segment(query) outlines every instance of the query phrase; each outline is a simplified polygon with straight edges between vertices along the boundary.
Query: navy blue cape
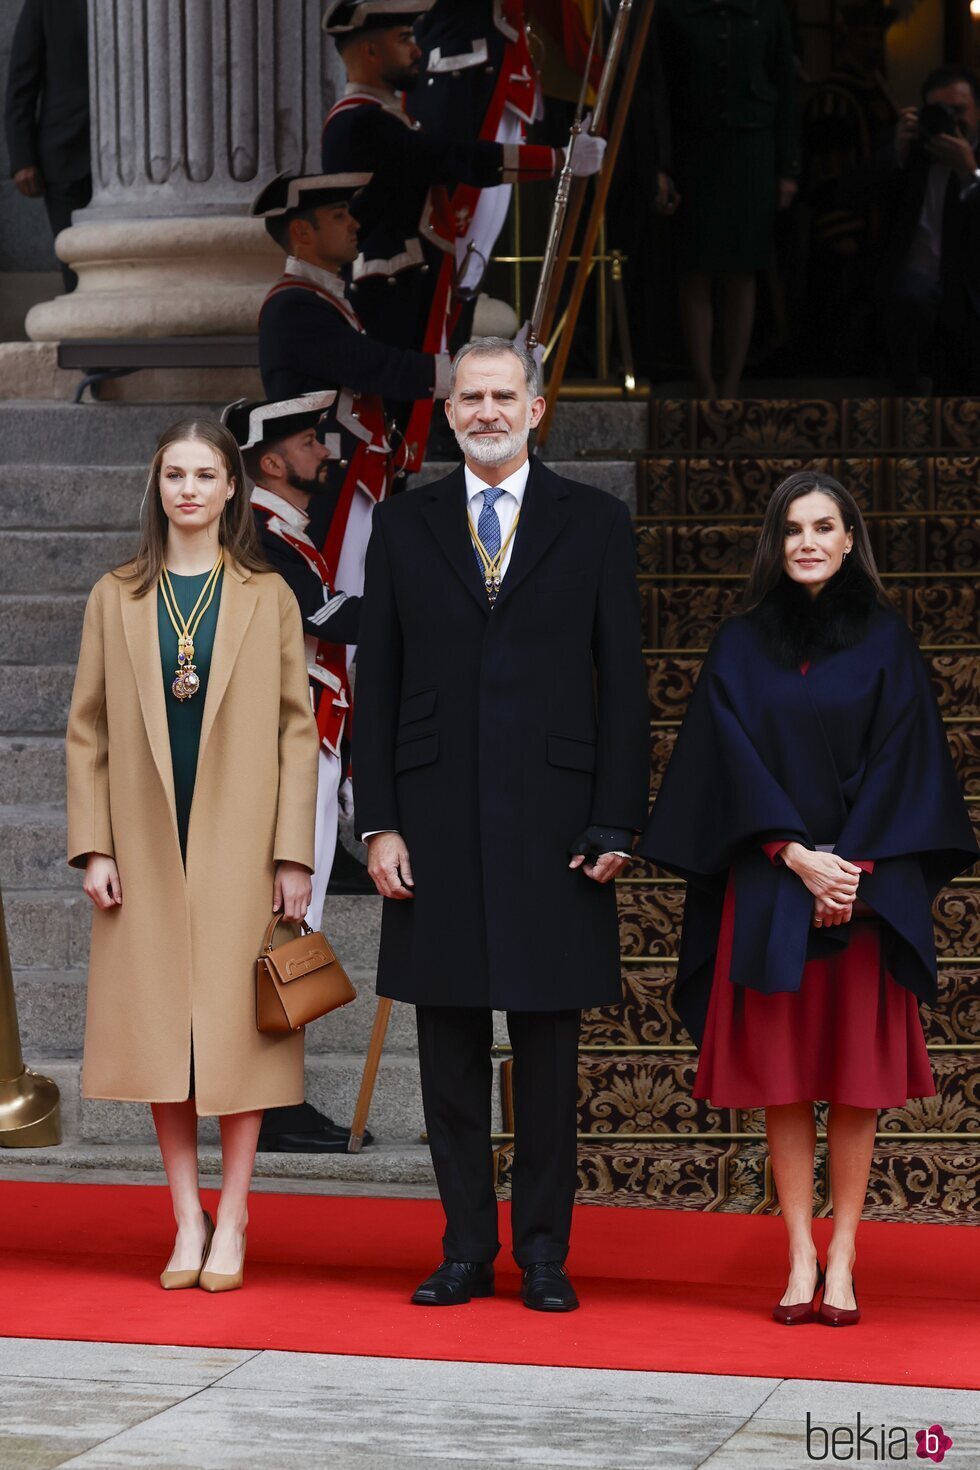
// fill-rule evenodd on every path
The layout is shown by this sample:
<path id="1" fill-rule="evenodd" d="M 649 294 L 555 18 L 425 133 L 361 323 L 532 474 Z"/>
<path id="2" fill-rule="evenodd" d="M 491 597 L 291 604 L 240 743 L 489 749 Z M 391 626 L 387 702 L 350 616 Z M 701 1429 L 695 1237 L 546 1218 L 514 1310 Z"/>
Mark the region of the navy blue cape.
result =
<path id="1" fill-rule="evenodd" d="M 800 990 L 806 960 L 829 957 L 848 944 L 850 925 L 818 930 L 812 926 L 812 896 L 797 875 L 767 857 L 762 844 L 779 839 L 796 840 L 811 848 L 831 844 L 844 859 L 874 861 L 874 872 L 861 878 L 860 896 L 882 919 L 885 961 L 892 976 L 922 1000 L 936 1001 L 936 959 L 931 907 L 937 892 L 980 856 L 924 661 L 908 627 L 898 615 L 880 606 L 873 612 L 860 642 L 812 660 L 806 674 L 778 663 L 751 614 L 725 621 L 711 645 L 638 852 L 688 882 L 675 1000 L 677 1012 L 696 1042 L 703 1036 L 728 872 L 735 874 L 735 928 L 730 981 L 766 993 Z"/>

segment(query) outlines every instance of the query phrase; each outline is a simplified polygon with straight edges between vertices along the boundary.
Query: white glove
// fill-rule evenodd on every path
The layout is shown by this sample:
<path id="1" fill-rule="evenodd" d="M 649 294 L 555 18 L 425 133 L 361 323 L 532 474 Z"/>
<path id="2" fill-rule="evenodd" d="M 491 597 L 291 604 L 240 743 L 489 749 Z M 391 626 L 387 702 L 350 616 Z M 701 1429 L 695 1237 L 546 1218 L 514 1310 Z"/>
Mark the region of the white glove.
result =
<path id="1" fill-rule="evenodd" d="M 532 349 L 527 348 L 531 324 L 528 319 L 522 326 L 514 338 L 514 345 L 526 351 L 530 350 L 538 369 L 539 377 L 543 376 L 544 354 L 544 345 L 538 344 Z"/>
<path id="2" fill-rule="evenodd" d="M 348 776 L 341 784 L 338 790 L 338 806 L 341 814 L 347 817 L 353 816 L 354 807 L 352 781 Z"/>
<path id="3" fill-rule="evenodd" d="M 592 116 L 591 112 L 583 120 L 581 131 L 574 140 L 571 155 L 571 170 L 574 177 L 588 177 L 598 172 L 601 168 L 607 144 L 606 140 L 589 132 Z"/>

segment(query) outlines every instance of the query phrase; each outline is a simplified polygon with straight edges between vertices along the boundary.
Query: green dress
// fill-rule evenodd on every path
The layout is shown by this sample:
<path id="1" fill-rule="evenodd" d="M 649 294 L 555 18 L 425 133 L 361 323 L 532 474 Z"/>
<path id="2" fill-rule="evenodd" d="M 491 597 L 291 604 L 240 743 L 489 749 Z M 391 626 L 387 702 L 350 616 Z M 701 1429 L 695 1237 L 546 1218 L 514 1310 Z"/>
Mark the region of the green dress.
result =
<path id="1" fill-rule="evenodd" d="M 186 847 L 210 665 L 218 616 L 223 576 L 223 571 L 219 576 L 213 598 L 194 635 L 194 660 L 201 687 L 191 698 L 181 701 L 174 696 L 171 688 L 178 665 L 178 641 L 159 587 L 157 606 L 159 639 L 172 762 L 177 820 L 182 855 L 186 863 Z M 185 618 L 190 615 L 209 573 L 187 576 L 169 574 L 179 610 Z"/>

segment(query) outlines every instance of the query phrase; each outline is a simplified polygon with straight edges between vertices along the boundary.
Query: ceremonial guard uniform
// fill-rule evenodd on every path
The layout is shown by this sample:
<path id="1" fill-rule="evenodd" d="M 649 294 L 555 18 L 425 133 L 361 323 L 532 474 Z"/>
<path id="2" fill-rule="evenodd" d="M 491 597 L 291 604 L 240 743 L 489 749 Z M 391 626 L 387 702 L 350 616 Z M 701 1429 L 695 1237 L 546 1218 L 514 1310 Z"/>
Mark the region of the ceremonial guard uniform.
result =
<path id="1" fill-rule="evenodd" d="M 338 826 L 338 795 L 348 764 L 351 703 L 345 645 L 357 643 L 361 599 L 336 590 L 326 560 L 306 531 L 310 520 L 305 511 L 256 482 L 251 501 L 264 555 L 272 568 L 282 576 L 296 596 L 302 616 L 313 707 L 321 743 L 319 756 L 313 894 L 307 919 L 313 928 L 320 927 L 326 890 L 334 860 Z M 223 417 L 244 451 L 275 447 L 287 438 L 319 424 L 337 395 L 320 392 L 273 404 L 248 404 L 243 400 L 229 407 Z M 336 454 L 340 446 L 328 439 L 327 447 Z"/>
<path id="2" fill-rule="evenodd" d="M 420 87 L 406 98 L 407 111 L 427 132 L 512 145 L 524 143 L 526 126 L 542 114 L 536 69 L 529 50 L 523 0 L 438 0 L 416 23 L 416 37 L 423 54 L 423 79 Z M 452 331 L 461 301 L 476 294 L 509 209 L 512 190 L 508 184 L 484 191 L 471 184 L 459 184 L 452 193 L 451 210 L 457 229 L 455 297 L 450 314 Z"/>
<path id="3" fill-rule="evenodd" d="M 432 402 L 448 392 L 449 356 L 399 349 L 369 336 L 348 298 L 340 275 L 289 255 L 283 275 L 266 296 L 259 317 L 259 355 L 263 386 L 271 401 L 314 391 L 337 390 L 323 428 L 337 440 L 337 455 L 332 461 L 328 495 L 311 507 L 310 535 L 325 559 L 333 584 L 359 594 L 363 586 L 363 569 L 373 507 L 389 494 L 394 477 L 405 470 L 409 457 L 404 441 L 393 442 L 387 426 L 384 400 Z M 370 175 L 292 177 L 283 173 L 262 190 L 253 204 L 252 215 L 278 221 L 292 212 L 350 201 L 354 191 L 369 182 Z"/>
<path id="4" fill-rule="evenodd" d="M 373 177 L 357 200 L 356 212 L 361 224 L 361 250 L 350 271 L 358 313 L 372 334 L 403 347 L 420 346 L 427 352 L 445 351 L 457 264 L 457 245 L 469 237 L 479 190 L 504 184 L 553 178 L 560 165 L 561 154 L 553 148 L 463 135 L 455 125 L 451 132 L 430 133 L 407 114 L 401 97 L 393 90 L 349 82 L 343 95 L 327 115 L 322 138 L 322 166 L 325 173 L 370 173 Z M 326 15 L 325 28 L 337 37 L 364 29 L 393 28 L 432 9 L 433 0 L 407 2 L 396 15 L 380 0 L 343 0 Z M 420 466 L 432 413 L 432 399 L 417 402 L 406 431 L 412 470 Z M 459 185 L 469 186 L 465 202 L 459 195 L 459 216 L 454 211 Z"/>

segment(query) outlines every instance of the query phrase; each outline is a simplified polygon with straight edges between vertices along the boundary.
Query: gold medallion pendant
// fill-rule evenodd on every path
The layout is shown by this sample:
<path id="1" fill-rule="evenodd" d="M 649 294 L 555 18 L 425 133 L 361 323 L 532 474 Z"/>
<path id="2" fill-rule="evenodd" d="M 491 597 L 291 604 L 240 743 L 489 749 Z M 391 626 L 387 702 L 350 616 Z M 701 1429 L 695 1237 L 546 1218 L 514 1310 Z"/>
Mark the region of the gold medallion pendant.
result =
<path id="1" fill-rule="evenodd" d="M 194 647 L 192 639 L 180 638 L 178 644 L 178 668 L 171 686 L 174 696 L 181 701 L 191 698 L 200 689 L 200 680 L 193 661 Z"/>
<path id="2" fill-rule="evenodd" d="M 178 639 L 178 665 L 170 688 L 174 697 L 183 702 L 193 697 L 200 690 L 201 682 L 194 661 L 194 636 L 213 599 L 223 565 L 223 551 L 220 551 L 217 559 L 188 618 L 182 616 L 166 566 L 161 571 L 161 591 L 165 607 Z"/>

